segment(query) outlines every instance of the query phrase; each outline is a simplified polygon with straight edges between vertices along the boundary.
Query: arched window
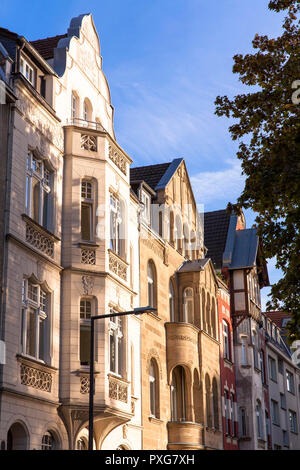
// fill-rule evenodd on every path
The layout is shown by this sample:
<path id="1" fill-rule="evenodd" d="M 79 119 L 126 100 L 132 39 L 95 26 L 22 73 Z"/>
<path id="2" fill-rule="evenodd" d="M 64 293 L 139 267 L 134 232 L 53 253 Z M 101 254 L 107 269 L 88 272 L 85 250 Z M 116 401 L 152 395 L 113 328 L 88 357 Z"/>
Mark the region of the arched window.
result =
<path id="1" fill-rule="evenodd" d="M 230 395 L 230 410 L 231 428 L 231 432 L 232 436 L 235 436 L 236 432 L 235 423 L 236 419 L 235 414 L 234 395 L 232 392 Z"/>
<path id="2" fill-rule="evenodd" d="M 175 239 L 175 235 L 174 230 L 175 232 L 174 223 L 174 212 L 172 211 L 170 211 L 170 215 L 169 230 L 169 241 L 174 247 Z"/>
<path id="3" fill-rule="evenodd" d="M 213 297 L 212 299 L 211 316 L 211 324 L 212 334 L 215 339 L 217 337 L 216 324 L 216 315 L 215 302 Z"/>
<path id="4" fill-rule="evenodd" d="M 206 332 L 207 329 L 206 320 L 206 305 L 205 298 L 206 300 L 205 291 L 202 287 L 202 316 L 203 328 Z"/>
<path id="5" fill-rule="evenodd" d="M 56 446 L 55 438 L 54 438 L 53 434 L 49 431 L 47 431 L 42 438 L 41 450 L 55 450 Z"/>
<path id="6" fill-rule="evenodd" d="M 90 337 L 91 333 L 90 324 L 90 320 L 92 313 L 92 304 L 91 300 L 85 299 L 81 299 L 80 302 L 80 364 L 86 366 L 90 364 Z"/>
<path id="7" fill-rule="evenodd" d="M 181 366 L 176 366 L 172 373 L 171 392 L 171 421 L 186 421 L 186 378 L 184 368 Z"/>
<path id="8" fill-rule="evenodd" d="M 215 429 L 219 429 L 219 411 L 218 400 L 219 402 L 218 395 L 218 388 L 216 379 L 214 377 L 212 384 L 213 402 L 213 409 L 214 423 L 214 427 Z"/>
<path id="9" fill-rule="evenodd" d="M 210 309 L 210 296 L 208 292 L 207 294 L 206 311 L 206 315 L 207 331 L 210 335 L 211 333 L 211 326 Z"/>
<path id="10" fill-rule="evenodd" d="M 182 250 L 182 228 L 181 219 L 179 215 L 176 215 L 175 221 L 174 234 L 175 247 L 180 253 Z"/>
<path id="11" fill-rule="evenodd" d="M 83 104 L 83 118 L 86 122 L 87 120 L 86 125 L 88 125 L 88 121 L 92 121 L 92 106 L 90 102 L 86 97 Z"/>
<path id="12" fill-rule="evenodd" d="M 212 422 L 211 403 L 211 390 L 210 379 L 207 373 L 205 379 L 206 400 L 206 419 L 207 427 L 211 428 L 212 426 Z"/>
<path id="13" fill-rule="evenodd" d="M 190 256 L 190 252 L 189 247 L 190 249 L 189 242 L 189 230 L 187 224 L 184 224 L 183 229 L 183 256 L 186 256 L 184 257 L 189 258 Z"/>
<path id="14" fill-rule="evenodd" d="M 173 322 L 175 321 L 175 307 L 174 290 L 173 285 L 170 279 L 169 286 L 169 307 L 170 317 L 170 321 Z"/>
<path id="15" fill-rule="evenodd" d="M 152 307 L 156 307 L 156 275 L 154 263 L 151 261 L 148 262 L 147 271 L 147 276 L 148 296 L 148 305 Z"/>
<path id="16" fill-rule="evenodd" d="M 150 362 L 149 373 L 149 377 L 150 399 L 150 415 L 154 417 L 159 418 L 159 388 L 158 371 L 158 367 L 156 361 L 152 358 Z"/>
<path id="17" fill-rule="evenodd" d="M 194 320 L 194 300 L 193 289 L 191 288 L 187 288 L 184 290 L 183 297 L 183 321 L 187 323 L 193 324 Z"/>

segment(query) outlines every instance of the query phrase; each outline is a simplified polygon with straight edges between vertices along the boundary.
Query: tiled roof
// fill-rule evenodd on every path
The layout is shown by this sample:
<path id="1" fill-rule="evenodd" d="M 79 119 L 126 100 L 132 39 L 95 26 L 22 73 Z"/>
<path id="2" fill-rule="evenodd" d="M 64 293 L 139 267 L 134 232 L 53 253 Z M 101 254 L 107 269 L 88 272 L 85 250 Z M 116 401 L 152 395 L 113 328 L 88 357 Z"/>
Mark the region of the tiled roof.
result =
<path id="1" fill-rule="evenodd" d="M 274 311 L 272 312 L 264 312 L 265 316 L 267 316 L 271 320 L 278 326 L 276 327 L 283 328 L 284 330 L 285 326 L 282 326 L 282 322 L 284 318 L 288 319 L 291 318 L 291 315 L 287 313 L 279 311 Z"/>
<path id="2" fill-rule="evenodd" d="M 130 171 L 130 180 L 131 182 L 144 180 L 154 191 L 157 185 L 169 167 L 172 162 L 167 162 L 169 163 L 165 163 L 159 164 L 146 166 L 131 168 Z"/>
<path id="3" fill-rule="evenodd" d="M 203 270 L 204 266 L 209 262 L 209 259 L 207 258 L 203 259 L 201 259 L 188 261 L 184 262 L 182 266 L 178 269 L 178 272 L 195 272 Z"/>
<path id="4" fill-rule="evenodd" d="M 229 269 L 236 269 L 246 267 L 251 267 L 255 265 L 257 255 L 258 245 L 258 238 L 255 227 L 250 229 L 247 229 L 235 231 L 235 236 L 234 245 L 231 262 L 229 265 Z"/>
<path id="5" fill-rule="evenodd" d="M 220 269 L 222 266 L 222 261 L 223 255 L 225 248 L 228 230 L 230 219 L 230 215 L 224 210 L 218 210 L 204 213 L 204 243 L 209 252 L 205 253 L 207 258 L 211 258 L 214 265 L 216 269 Z"/>
<path id="6" fill-rule="evenodd" d="M 67 37 L 67 33 L 63 35 L 58 35 L 53 37 L 49 37 L 44 39 L 34 40 L 36 41 L 30 41 L 30 43 L 39 53 L 42 57 L 46 60 L 50 59 L 54 57 L 54 50 L 57 46 L 58 43 L 60 39 L 65 38 Z"/>

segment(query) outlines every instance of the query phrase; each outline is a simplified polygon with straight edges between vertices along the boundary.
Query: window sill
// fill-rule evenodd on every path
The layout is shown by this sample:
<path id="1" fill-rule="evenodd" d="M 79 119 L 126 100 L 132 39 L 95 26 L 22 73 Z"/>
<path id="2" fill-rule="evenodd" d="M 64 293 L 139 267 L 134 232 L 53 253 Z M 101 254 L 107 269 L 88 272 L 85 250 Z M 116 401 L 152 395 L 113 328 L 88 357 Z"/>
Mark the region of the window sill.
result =
<path id="1" fill-rule="evenodd" d="M 233 362 L 229 359 L 224 357 L 223 359 L 225 363 L 226 363 L 231 366 L 233 366 Z"/>
<path id="2" fill-rule="evenodd" d="M 241 364 L 241 367 L 246 369 L 250 369 L 251 367 L 251 365 L 249 364 Z"/>
<path id="3" fill-rule="evenodd" d="M 148 315 L 154 318 L 155 320 L 160 321 L 162 320 L 159 316 L 151 312 L 147 312 L 146 315 Z"/>
<path id="4" fill-rule="evenodd" d="M 83 242 L 79 242 L 78 245 L 81 248 L 98 248 L 99 246 L 99 244 L 97 244 L 92 241 L 81 241 Z"/>
<path id="5" fill-rule="evenodd" d="M 130 382 L 126 379 L 119 375 L 113 372 L 109 372 L 107 375 L 108 379 L 118 380 L 119 381 L 123 383 L 129 384 Z"/>
<path id="6" fill-rule="evenodd" d="M 160 424 L 164 422 L 161 419 L 154 416 L 149 416 L 148 419 L 151 423 L 152 422 L 156 424 Z"/>
<path id="7" fill-rule="evenodd" d="M 122 262 L 128 266 L 129 266 L 129 264 L 126 260 L 126 259 L 121 256 L 115 252 L 115 251 L 109 248 L 108 251 L 108 253 L 110 253 L 115 256 Z"/>
<path id="8" fill-rule="evenodd" d="M 52 366 L 48 365 L 44 362 L 40 360 L 38 360 L 30 356 L 28 356 L 24 354 L 17 354 L 16 357 L 18 361 L 24 364 L 29 366 L 36 367 L 42 370 L 56 371 L 59 369 Z"/>

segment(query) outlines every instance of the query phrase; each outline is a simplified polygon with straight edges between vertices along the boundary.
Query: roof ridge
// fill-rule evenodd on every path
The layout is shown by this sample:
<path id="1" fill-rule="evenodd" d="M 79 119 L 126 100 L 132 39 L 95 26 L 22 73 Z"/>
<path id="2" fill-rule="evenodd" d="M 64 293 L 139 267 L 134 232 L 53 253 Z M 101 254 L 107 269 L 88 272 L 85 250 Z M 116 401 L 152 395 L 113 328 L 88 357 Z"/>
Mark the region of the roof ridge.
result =
<path id="1" fill-rule="evenodd" d="M 67 33 L 65 33 L 63 34 L 57 35 L 44 38 L 40 38 L 35 40 L 28 41 L 31 43 L 49 40 L 51 39 L 55 39 L 59 37 L 61 38 L 63 37 L 67 37 Z"/>
<path id="2" fill-rule="evenodd" d="M 173 162 L 171 161 L 172 162 L 158 163 L 159 164 L 144 165 L 140 166 L 132 167 L 129 169 L 131 170 L 143 168 L 156 167 L 158 166 L 169 165 Z"/>

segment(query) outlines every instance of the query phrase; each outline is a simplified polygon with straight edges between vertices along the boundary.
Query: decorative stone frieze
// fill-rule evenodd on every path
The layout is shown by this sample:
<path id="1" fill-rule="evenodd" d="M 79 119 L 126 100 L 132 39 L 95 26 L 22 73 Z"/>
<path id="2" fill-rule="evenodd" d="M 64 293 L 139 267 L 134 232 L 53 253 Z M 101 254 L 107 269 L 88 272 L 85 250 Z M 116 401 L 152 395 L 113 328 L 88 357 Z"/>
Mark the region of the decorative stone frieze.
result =
<path id="1" fill-rule="evenodd" d="M 127 263 L 124 261 L 112 251 L 109 251 L 109 270 L 121 278 L 126 281 L 127 279 Z"/>
<path id="2" fill-rule="evenodd" d="M 127 163 L 125 158 L 121 154 L 121 153 L 116 150 L 113 146 L 109 145 L 109 157 L 114 163 L 121 171 L 124 175 L 127 175 Z"/>

